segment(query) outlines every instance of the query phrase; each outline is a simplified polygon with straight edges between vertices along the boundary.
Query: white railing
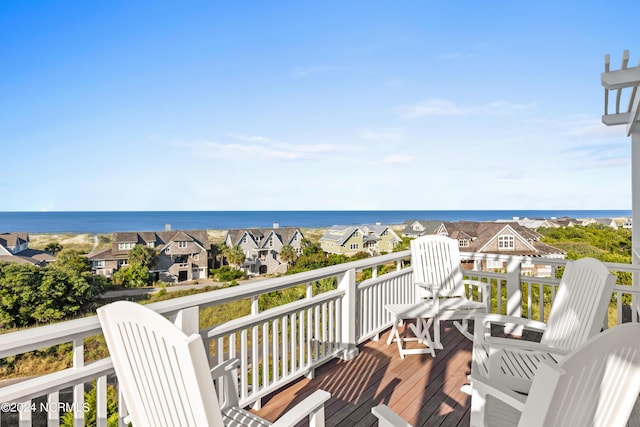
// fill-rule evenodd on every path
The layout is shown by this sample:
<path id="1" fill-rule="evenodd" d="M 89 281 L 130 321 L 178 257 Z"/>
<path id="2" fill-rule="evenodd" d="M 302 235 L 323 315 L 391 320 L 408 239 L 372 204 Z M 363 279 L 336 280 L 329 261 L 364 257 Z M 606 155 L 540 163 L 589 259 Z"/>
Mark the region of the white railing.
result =
<path id="1" fill-rule="evenodd" d="M 351 359 L 357 355 L 357 344 L 373 339 L 390 326 L 390 319 L 384 305 L 415 301 L 409 250 L 306 272 L 150 304 L 149 307 L 170 318 L 179 317 L 179 323 L 188 332 L 199 331 L 208 345 L 212 364 L 232 358 L 240 359 L 239 388 L 241 403 L 259 405 L 262 397 L 302 376 L 312 376 L 315 368 L 336 357 Z M 17 420 L 21 425 L 44 424 L 58 427 L 61 412 L 74 409 L 75 425 L 84 425 L 86 387 L 96 381 L 97 404 L 96 409 L 98 427 L 106 425 L 107 411 L 107 383 L 112 381 L 113 368 L 109 358 L 90 363 L 84 361 L 84 339 L 102 333 L 96 316 L 0 335 L 0 359 L 64 343 L 73 343 L 73 367 L 0 387 L 0 420 Z M 564 260 L 465 253 L 463 257 L 477 266 L 484 260 L 501 260 L 507 264 L 506 271 L 494 272 L 467 270 L 465 276 L 491 283 L 491 295 L 495 296 L 492 311 L 543 319 L 552 303 L 558 279 L 523 276 L 520 266 L 524 263 L 551 265 L 553 270 L 566 264 Z M 198 325 L 200 309 L 250 298 L 252 313 L 219 325 Z M 640 292 L 636 287 L 618 285 L 609 325 L 637 319 L 635 301 Z M 298 286 L 306 288 L 305 299 L 260 311 L 259 296 Z M 613 272 L 640 273 L 640 268 L 624 264 L 606 264 Z M 314 295 L 314 285 L 320 282 L 336 284 L 331 290 Z M 621 304 L 624 294 L 632 295 L 630 306 Z M 366 269 L 371 269 L 370 277 L 365 280 L 357 280 Z M 120 416 L 126 415 L 126 409 L 120 405 Z M 378 267 L 389 272 L 378 275 Z"/>

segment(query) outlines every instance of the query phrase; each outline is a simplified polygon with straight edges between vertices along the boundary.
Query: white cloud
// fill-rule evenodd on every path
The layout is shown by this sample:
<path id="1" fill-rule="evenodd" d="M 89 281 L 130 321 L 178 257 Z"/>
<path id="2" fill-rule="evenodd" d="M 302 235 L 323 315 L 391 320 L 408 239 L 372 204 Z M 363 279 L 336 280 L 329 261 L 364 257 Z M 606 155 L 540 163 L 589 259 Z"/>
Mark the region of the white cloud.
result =
<path id="1" fill-rule="evenodd" d="M 230 133 L 228 135 L 233 138 L 244 141 L 251 142 L 267 142 L 265 143 L 271 142 L 271 139 L 261 136 L 250 136 L 242 134 Z"/>
<path id="2" fill-rule="evenodd" d="M 355 151 L 358 149 L 351 145 L 321 144 L 290 144 L 278 142 L 270 138 L 259 136 L 249 136 L 242 134 L 230 134 L 231 137 L 247 143 L 233 143 L 204 140 L 192 142 L 179 142 L 175 144 L 189 149 L 201 156 L 230 159 L 273 159 L 290 161 L 292 160 L 325 158 Z"/>
<path id="3" fill-rule="evenodd" d="M 399 128 L 384 128 L 380 129 L 363 129 L 360 133 L 360 137 L 365 140 L 388 140 L 395 141 L 402 140 L 404 136 L 403 134 L 403 130 Z"/>
<path id="4" fill-rule="evenodd" d="M 388 155 L 390 156 L 385 156 L 382 160 L 383 165 L 384 164 L 402 164 L 409 163 L 413 160 L 413 156 L 409 155 Z"/>
<path id="5" fill-rule="evenodd" d="M 500 100 L 485 104 L 473 106 L 458 104 L 450 100 L 442 99 L 428 99 L 417 103 L 401 106 L 397 110 L 401 118 L 406 119 L 415 119 L 433 116 L 459 116 L 483 114 L 488 115 L 505 115 L 514 113 L 518 111 L 534 108 L 535 103 L 525 104 L 516 104 L 508 101 Z"/>

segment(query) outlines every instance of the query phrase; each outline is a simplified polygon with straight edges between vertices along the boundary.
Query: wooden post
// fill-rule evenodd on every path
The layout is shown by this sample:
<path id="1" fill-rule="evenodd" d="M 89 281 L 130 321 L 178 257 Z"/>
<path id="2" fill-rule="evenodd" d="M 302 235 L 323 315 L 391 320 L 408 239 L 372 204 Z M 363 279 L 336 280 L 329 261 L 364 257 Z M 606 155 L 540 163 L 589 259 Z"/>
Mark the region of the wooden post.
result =
<path id="1" fill-rule="evenodd" d="M 341 313 L 341 322 L 342 342 L 344 346 L 344 350 L 342 360 L 350 360 L 354 358 L 358 355 L 358 349 L 356 340 L 357 302 L 357 292 L 355 278 L 355 269 L 350 269 L 343 274 L 339 279 L 338 288 L 345 291 L 345 295 L 342 302 Z"/>

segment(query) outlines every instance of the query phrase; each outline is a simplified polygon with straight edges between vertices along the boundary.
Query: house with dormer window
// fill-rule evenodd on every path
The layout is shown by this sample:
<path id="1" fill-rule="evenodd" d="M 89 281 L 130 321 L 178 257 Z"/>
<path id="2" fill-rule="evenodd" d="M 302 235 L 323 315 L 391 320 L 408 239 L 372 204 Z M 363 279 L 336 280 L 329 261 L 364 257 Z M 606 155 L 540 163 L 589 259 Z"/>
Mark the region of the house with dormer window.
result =
<path id="1" fill-rule="evenodd" d="M 127 266 L 129 252 L 137 245 L 143 245 L 155 249 L 158 256 L 158 264 L 151 272 L 155 275 L 155 279 L 169 283 L 188 281 L 208 277 L 208 250 L 210 246 L 206 230 L 167 230 L 155 232 L 117 232 L 112 234 L 112 247 L 103 251 L 87 256 L 92 264 L 92 270 L 95 274 L 99 274 L 109 277 L 117 270 Z"/>
<path id="2" fill-rule="evenodd" d="M 281 227 L 275 223 L 273 228 L 232 229 L 227 231 L 224 242 L 227 247 L 240 246 L 245 255 L 245 261 L 243 267 L 248 274 L 273 274 L 286 272 L 288 264 L 280 259 L 280 252 L 283 246 L 289 245 L 300 254 L 302 250 L 301 242 L 304 237 L 301 231 L 297 228 Z"/>
<path id="3" fill-rule="evenodd" d="M 323 235 L 319 240 L 320 245 L 325 252 L 337 254 L 352 255 L 359 252 L 367 252 L 371 254 L 375 254 L 391 252 L 397 244 L 401 242 L 401 238 L 392 230 L 390 226 L 378 223 L 374 224 L 366 224 L 355 226 L 346 226 L 334 225 L 327 231 Z"/>
<path id="4" fill-rule="evenodd" d="M 541 242 L 541 235 L 535 231 L 516 222 L 481 222 L 462 221 L 458 222 L 443 222 L 439 233 L 458 240 L 460 251 L 465 252 L 517 255 L 545 258 L 564 258 L 566 253 L 562 250 Z M 478 261 L 472 261 L 464 267 L 470 269 L 474 268 L 489 270 L 506 270 L 506 262 L 496 258 Z M 551 275 L 551 267 L 541 264 L 526 263 L 521 266 L 524 273 L 530 272 L 539 275 Z"/>
<path id="5" fill-rule="evenodd" d="M 40 266 L 44 266 L 51 262 L 55 261 L 55 257 L 48 252 L 29 248 L 29 234 L 25 232 L 19 232 L 17 233 L 0 233 L 0 262 L 5 262 L 23 264 L 31 264 Z"/>

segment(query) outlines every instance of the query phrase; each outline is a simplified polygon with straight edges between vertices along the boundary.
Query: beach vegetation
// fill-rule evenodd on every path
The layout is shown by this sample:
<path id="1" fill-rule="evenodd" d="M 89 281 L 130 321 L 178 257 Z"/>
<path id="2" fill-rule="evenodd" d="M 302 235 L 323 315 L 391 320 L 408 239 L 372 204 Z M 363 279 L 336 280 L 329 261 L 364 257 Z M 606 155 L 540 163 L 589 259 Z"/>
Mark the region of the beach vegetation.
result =
<path id="1" fill-rule="evenodd" d="M 145 246 L 146 245 L 136 244 L 129 253 L 128 258 L 128 262 L 130 266 L 148 267 L 148 269 L 152 269 L 158 265 L 158 256 L 157 251 L 153 248 Z"/>
<path id="2" fill-rule="evenodd" d="M 591 224 L 586 226 L 576 226 L 561 228 L 538 228 L 538 232 L 544 236 L 540 241 L 567 251 L 567 259 L 577 259 L 585 257 L 592 257 L 605 262 L 612 262 L 631 263 L 631 230 L 622 228 L 616 229 L 599 224 Z"/>
<path id="3" fill-rule="evenodd" d="M 63 247 L 60 243 L 56 242 L 51 242 L 45 246 L 44 250 L 50 253 L 55 256 L 55 255 L 63 249 Z"/>
<path id="4" fill-rule="evenodd" d="M 82 269 L 70 268 L 78 260 L 68 251 L 69 258 L 62 257 L 62 262 L 58 261 L 46 267 L 39 267 L 28 264 L 0 263 L 0 329 L 11 329 L 62 320 L 73 316 L 77 316 L 92 310 L 97 297 L 103 290 L 107 281 L 101 276 L 94 275 Z"/>
<path id="5" fill-rule="evenodd" d="M 231 247 L 225 247 L 223 253 L 229 264 L 239 269 L 244 263 L 246 257 L 242 249 L 239 245 L 235 245 Z"/>
<path id="6" fill-rule="evenodd" d="M 245 272 L 228 266 L 222 266 L 218 268 L 210 270 L 210 274 L 216 281 L 221 282 L 229 282 L 234 280 L 241 279 L 245 277 Z"/>
<path id="7" fill-rule="evenodd" d="M 281 249 L 280 250 L 280 259 L 289 265 L 294 264 L 297 258 L 298 258 L 298 254 L 296 250 L 293 246 L 289 245 L 283 245 Z"/>
<path id="8" fill-rule="evenodd" d="M 158 264 L 158 256 L 155 249 L 143 245 L 137 244 L 129 251 L 128 265 L 124 266 L 113 273 L 111 277 L 112 284 L 128 288 L 137 288 L 151 285 L 154 279 L 149 271 Z"/>

